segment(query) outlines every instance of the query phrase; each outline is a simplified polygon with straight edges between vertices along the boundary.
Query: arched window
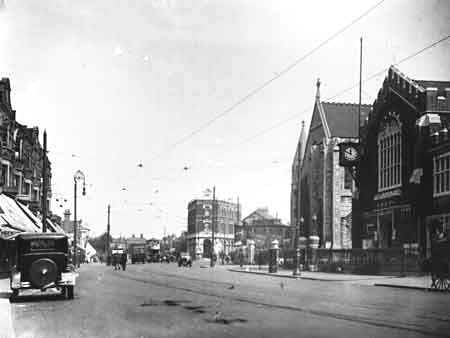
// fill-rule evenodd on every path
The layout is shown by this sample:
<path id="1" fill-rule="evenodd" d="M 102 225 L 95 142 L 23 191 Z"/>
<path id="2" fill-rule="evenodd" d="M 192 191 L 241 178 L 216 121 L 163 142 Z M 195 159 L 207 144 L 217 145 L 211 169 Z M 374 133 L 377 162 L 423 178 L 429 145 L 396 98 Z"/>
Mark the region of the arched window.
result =
<path id="1" fill-rule="evenodd" d="M 402 146 L 401 123 L 397 115 L 393 113 L 389 113 L 385 120 L 381 124 L 378 136 L 378 191 L 385 191 L 401 186 L 402 182 Z"/>

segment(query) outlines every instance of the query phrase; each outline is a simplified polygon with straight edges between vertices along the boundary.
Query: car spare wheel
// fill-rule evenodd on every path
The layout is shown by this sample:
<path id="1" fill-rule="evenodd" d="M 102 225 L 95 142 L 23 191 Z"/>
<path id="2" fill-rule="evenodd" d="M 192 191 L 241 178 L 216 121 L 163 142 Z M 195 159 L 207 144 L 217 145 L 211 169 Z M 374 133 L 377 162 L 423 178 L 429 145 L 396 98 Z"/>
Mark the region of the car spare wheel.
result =
<path id="1" fill-rule="evenodd" d="M 30 278 L 33 285 L 37 288 L 41 288 L 53 282 L 56 282 L 57 274 L 57 268 L 56 263 L 52 260 L 48 258 L 43 258 L 35 261 L 31 264 L 30 271 Z"/>

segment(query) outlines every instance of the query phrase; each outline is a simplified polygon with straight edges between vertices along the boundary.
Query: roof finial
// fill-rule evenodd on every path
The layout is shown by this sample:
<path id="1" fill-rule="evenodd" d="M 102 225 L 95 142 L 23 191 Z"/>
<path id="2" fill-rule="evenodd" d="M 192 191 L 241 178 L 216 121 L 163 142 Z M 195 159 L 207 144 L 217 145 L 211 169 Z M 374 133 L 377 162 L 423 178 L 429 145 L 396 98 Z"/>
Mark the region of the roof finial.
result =
<path id="1" fill-rule="evenodd" d="M 320 100 L 320 87 L 321 81 L 320 83 L 320 78 L 317 78 L 316 87 L 317 85 L 316 98 L 318 100 Z"/>

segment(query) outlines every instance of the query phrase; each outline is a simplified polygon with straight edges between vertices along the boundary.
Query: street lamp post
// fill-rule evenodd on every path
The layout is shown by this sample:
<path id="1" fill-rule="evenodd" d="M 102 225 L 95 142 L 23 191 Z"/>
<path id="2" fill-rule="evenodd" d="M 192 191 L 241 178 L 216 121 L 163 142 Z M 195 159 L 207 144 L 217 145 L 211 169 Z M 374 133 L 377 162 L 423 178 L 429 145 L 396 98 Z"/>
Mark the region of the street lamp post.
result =
<path id="1" fill-rule="evenodd" d="M 106 265 L 110 265 L 111 260 L 110 251 L 110 204 L 108 204 L 107 211 L 107 231 L 105 244 L 106 250 L 105 248 L 106 258 Z"/>
<path id="2" fill-rule="evenodd" d="M 77 207 L 77 182 L 80 180 L 84 181 L 83 182 L 83 193 L 82 191 L 83 196 L 86 194 L 85 189 L 85 176 L 83 172 L 79 170 L 74 174 L 74 232 L 73 245 L 74 253 L 73 262 L 76 267 L 79 267 L 79 263 L 77 257 L 77 238 L 78 234 Z"/>
<path id="3" fill-rule="evenodd" d="M 295 257 L 295 265 L 293 273 L 294 276 L 299 276 L 301 275 L 300 268 L 300 257 L 301 255 L 299 243 L 298 237 L 299 238 L 300 229 L 302 226 L 305 218 L 301 217 L 298 225 L 296 228 L 295 235 L 295 246 L 296 250 Z"/>
<path id="4" fill-rule="evenodd" d="M 47 231 L 47 222 L 48 206 L 47 202 L 48 188 L 48 177 L 47 170 L 48 172 L 47 151 L 47 134 L 46 130 L 44 130 L 43 139 L 43 152 L 42 181 L 43 188 L 42 201 L 42 231 L 45 232 Z"/>

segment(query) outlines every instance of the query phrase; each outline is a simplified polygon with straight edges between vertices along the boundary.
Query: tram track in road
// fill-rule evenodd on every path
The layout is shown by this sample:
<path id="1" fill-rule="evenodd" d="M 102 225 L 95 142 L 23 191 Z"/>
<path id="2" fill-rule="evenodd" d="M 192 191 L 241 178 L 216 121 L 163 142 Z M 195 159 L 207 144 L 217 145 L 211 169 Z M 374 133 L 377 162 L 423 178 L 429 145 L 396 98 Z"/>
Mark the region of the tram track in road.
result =
<path id="1" fill-rule="evenodd" d="M 218 285 L 222 286 L 227 285 L 234 285 L 231 283 L 208 280 L 184 276 L 175 274 L 163 273 L 159 271 L 155 275 L 168 278 L 165 282 L 146 277 L 141 277 L 132 275 L 127 271 L 125 273 L 119 274 L 115 274 L 116 277 L 131 280 L 137 282 L 180 291 L 193 294 L 217 298 L 232 301 L 254 305 L 271 309 L 293 311 L 303 313 L 309 315 L 361 324 L 370 325 L 370 326 L 412 332 L 429 336 L 438 337 L 448 337 L 447 333 L 433 332 L 421 326 L 414 323 L 402 323 L 398 321 L 394 322 L 385 320 L 378 320 L 372 317 L 366 317 L 342 313 L 308 308 L 291 305 L 271 303 L 267 302 L 231 294 L 225 294 L 212 291 L 208 291 L 205 287 L 201 289 L 193 287 L 181 286 L 174 285 L 174 281 L 170 281 L 169 278 L 176 279 L 182 282 L 186 280 L 197 282 L 200 281 L 204 286 L 205 282 L 213 287 Z"/>
<path id="2" fill-rule="evenodd" d="M 160 276 L 166 277 L 179 278 L 185 280 L 204 283 L 207 282 L 213 283 L 217 285 L 220 285 L 228 287 L 234 286 L 237 283 L 226 282 L 207 280 L 203 279 L 194 277 L 189 277 L 189 276 L 172 273 L 170 273 L 158 271 L 157 273 L 159 277 Z M 146 271 L 142 269 L 137 270 L 142 273 L 145 273 Z"/>

